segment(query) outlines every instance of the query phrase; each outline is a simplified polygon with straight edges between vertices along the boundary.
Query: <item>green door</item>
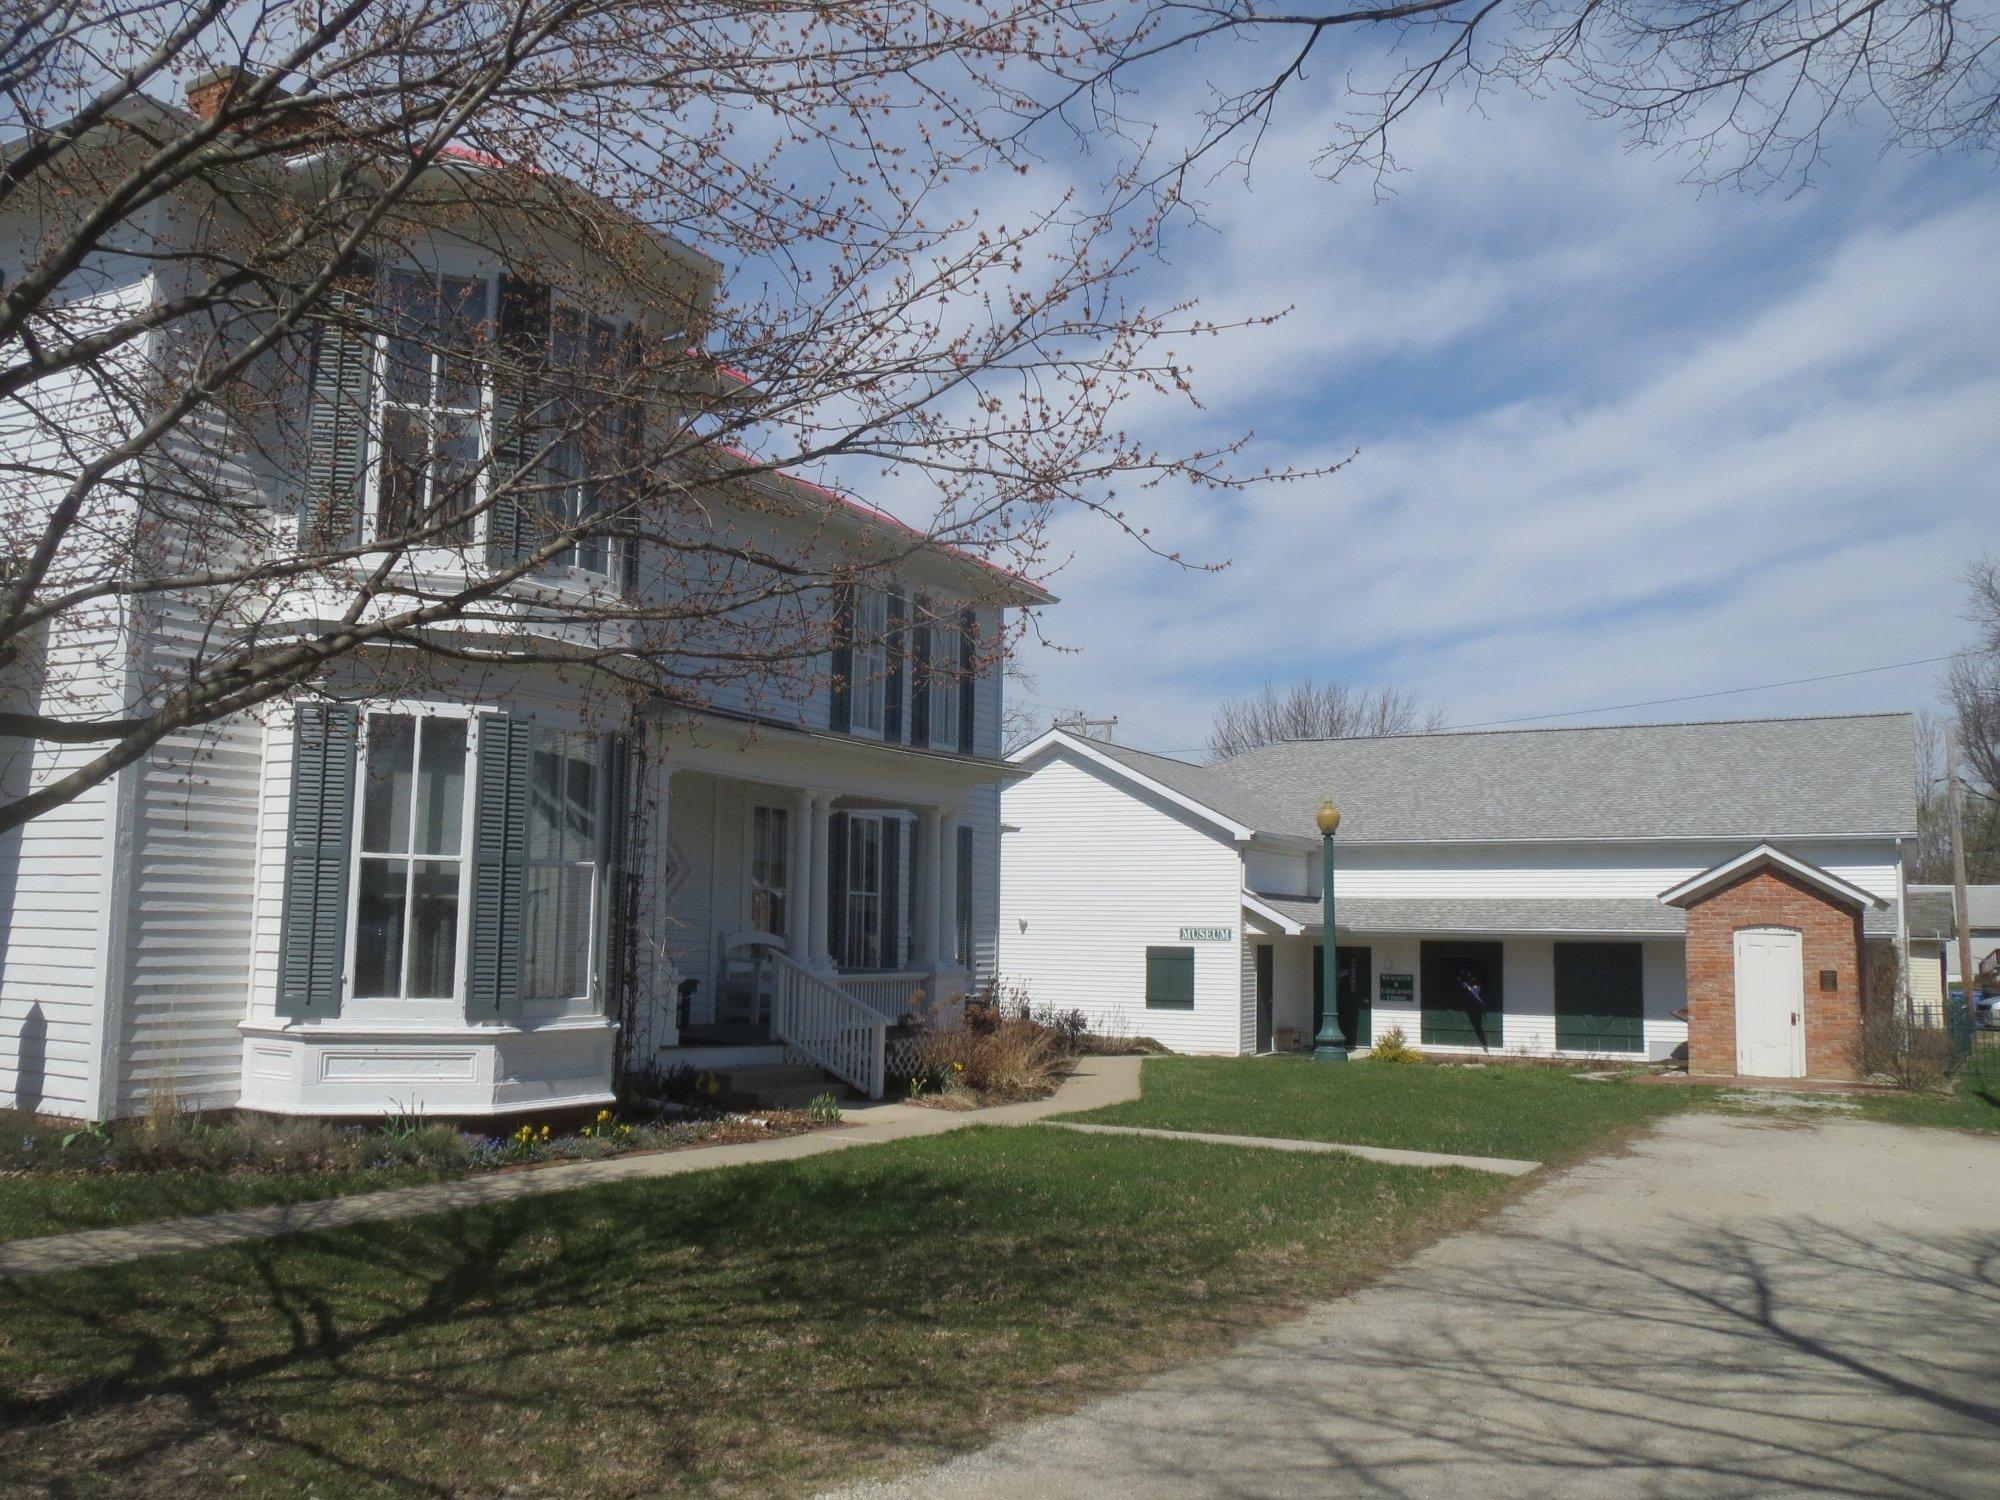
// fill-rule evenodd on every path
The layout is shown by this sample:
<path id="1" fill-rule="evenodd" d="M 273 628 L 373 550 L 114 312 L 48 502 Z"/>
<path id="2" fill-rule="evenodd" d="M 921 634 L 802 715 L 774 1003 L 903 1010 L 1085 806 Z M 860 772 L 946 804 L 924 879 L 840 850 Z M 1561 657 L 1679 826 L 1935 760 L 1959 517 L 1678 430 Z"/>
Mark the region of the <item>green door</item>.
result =
<path id="1" fill-rule="evenodd" d="M 1557 1049 L 1601 1053 L 1644 1053 L 1642 951 L 1638 943 L 1558 943 L 1554 951 L 1554 998 Z"/>
<path id="2" fill-rule="evenodd" d="M 1454 942 L 1426 941 L 1421 946 L 1420 984 L 1421 1040 L 1425 1045 L 1466 1046 L 1498 1051 L 1504 1044 L 1504 1006 L 1502 944 L 1495 942 Z"/>
<path id="3" fill-rule="evenodd" d="M 1337 1018 L 1347 1045 L 1352 1049 L 1372 1046 L 1372 949 L 1365 947 L 1341 946 L 1336 949 Z M 1324 1023 L 1324 991 L 1323 946 L 1316 944 L 1313 949 L 1313 1036 L 1317 1038 Z"/>
<path id="4" fill-rule="evenodd" d="M 1255 945 L 1255 1050 L 1261 1054 L 1272 1050 L 1274 1038 L 1273 1022 L 1274 948 L 1270 943 Z"/>

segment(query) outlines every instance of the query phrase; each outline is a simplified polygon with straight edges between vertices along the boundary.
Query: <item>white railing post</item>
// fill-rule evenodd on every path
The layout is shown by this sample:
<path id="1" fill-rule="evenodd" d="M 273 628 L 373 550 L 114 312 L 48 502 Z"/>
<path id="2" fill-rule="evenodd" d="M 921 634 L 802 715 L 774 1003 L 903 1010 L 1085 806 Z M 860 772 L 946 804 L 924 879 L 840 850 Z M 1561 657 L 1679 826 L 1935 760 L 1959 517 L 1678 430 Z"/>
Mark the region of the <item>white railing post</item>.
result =
<path id="1" fill-rule="evenodd" d="M 880 1099 L 885 1089 L 886 1019 L 821 975 L 811 972 L 786 954 L 773 950 L 770 956 L 780 978 L 774 998 L 772 1031 L 787 1047 L 874 1099 Z"/>

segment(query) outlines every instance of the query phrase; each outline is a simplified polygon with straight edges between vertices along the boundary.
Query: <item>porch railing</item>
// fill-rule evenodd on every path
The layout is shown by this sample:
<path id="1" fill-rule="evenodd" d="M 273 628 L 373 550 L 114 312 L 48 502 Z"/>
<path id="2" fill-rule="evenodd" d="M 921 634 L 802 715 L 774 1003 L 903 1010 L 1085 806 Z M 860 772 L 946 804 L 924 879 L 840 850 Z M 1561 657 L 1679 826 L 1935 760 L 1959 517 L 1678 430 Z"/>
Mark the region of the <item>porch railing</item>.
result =
<path id="1" fill-rule="evenodd" d="M 925 1000 L 933 999 L 933 976 L 926 972 L 894 972 L 890 973 L 841 973 L 837 980 L 839 987 L 892 1024 L 902 1019 L 917 1003 L 920 995 Z"/>
<path id="2" fill-rule="evenodd" d="M 884 1093 L 886 1018 L 825 977 L 805 968 L 780 950 L 766 950 L 774 974 L 771 1025 L 774 1036 L 813 1065 L 822 1068 L 874 1100 Z"/>

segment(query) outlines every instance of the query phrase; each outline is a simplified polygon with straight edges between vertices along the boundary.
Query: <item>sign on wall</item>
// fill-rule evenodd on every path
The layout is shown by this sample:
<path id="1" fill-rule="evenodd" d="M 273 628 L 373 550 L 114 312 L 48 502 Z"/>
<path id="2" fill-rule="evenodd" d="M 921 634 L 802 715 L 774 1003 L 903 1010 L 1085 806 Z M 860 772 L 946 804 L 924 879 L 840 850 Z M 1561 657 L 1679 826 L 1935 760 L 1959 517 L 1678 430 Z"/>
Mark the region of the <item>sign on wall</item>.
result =
<path id="1" fill-rule="evenodd" d="M 1385 973 L 1379 976 L 1379 1003 L 1386 1007 L 1395 1006 L 1413 1006 L 1415 1002 L 1415 976 L 1408 973 Z"/>
<path id="2" fill-rule="evenodd" d="M 1179 939 L 1183 942 L 1217 941 L 1222 942 L 1233 941 L 1235 934 L 1233 927 L 1225 926 L 1182 926 L 1179 930 Z"/>

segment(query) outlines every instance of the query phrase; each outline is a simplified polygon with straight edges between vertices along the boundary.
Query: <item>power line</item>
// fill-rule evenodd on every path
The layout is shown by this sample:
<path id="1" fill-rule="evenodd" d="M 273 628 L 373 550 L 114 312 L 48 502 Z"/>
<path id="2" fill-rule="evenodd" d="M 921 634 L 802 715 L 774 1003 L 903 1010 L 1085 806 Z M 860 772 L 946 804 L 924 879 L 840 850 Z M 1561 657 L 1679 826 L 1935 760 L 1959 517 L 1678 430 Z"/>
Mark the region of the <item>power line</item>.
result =
<path id="1" fill-rule="evenodd" d="M 1659 706 L 1815 683 L 1945 662 L 1970 653 L 1959 651 L 1927 658 L 1767 683 L 1569 711 L 1515 717 L 1448 726 L 1453 731 L 1493 727 Z"/>

